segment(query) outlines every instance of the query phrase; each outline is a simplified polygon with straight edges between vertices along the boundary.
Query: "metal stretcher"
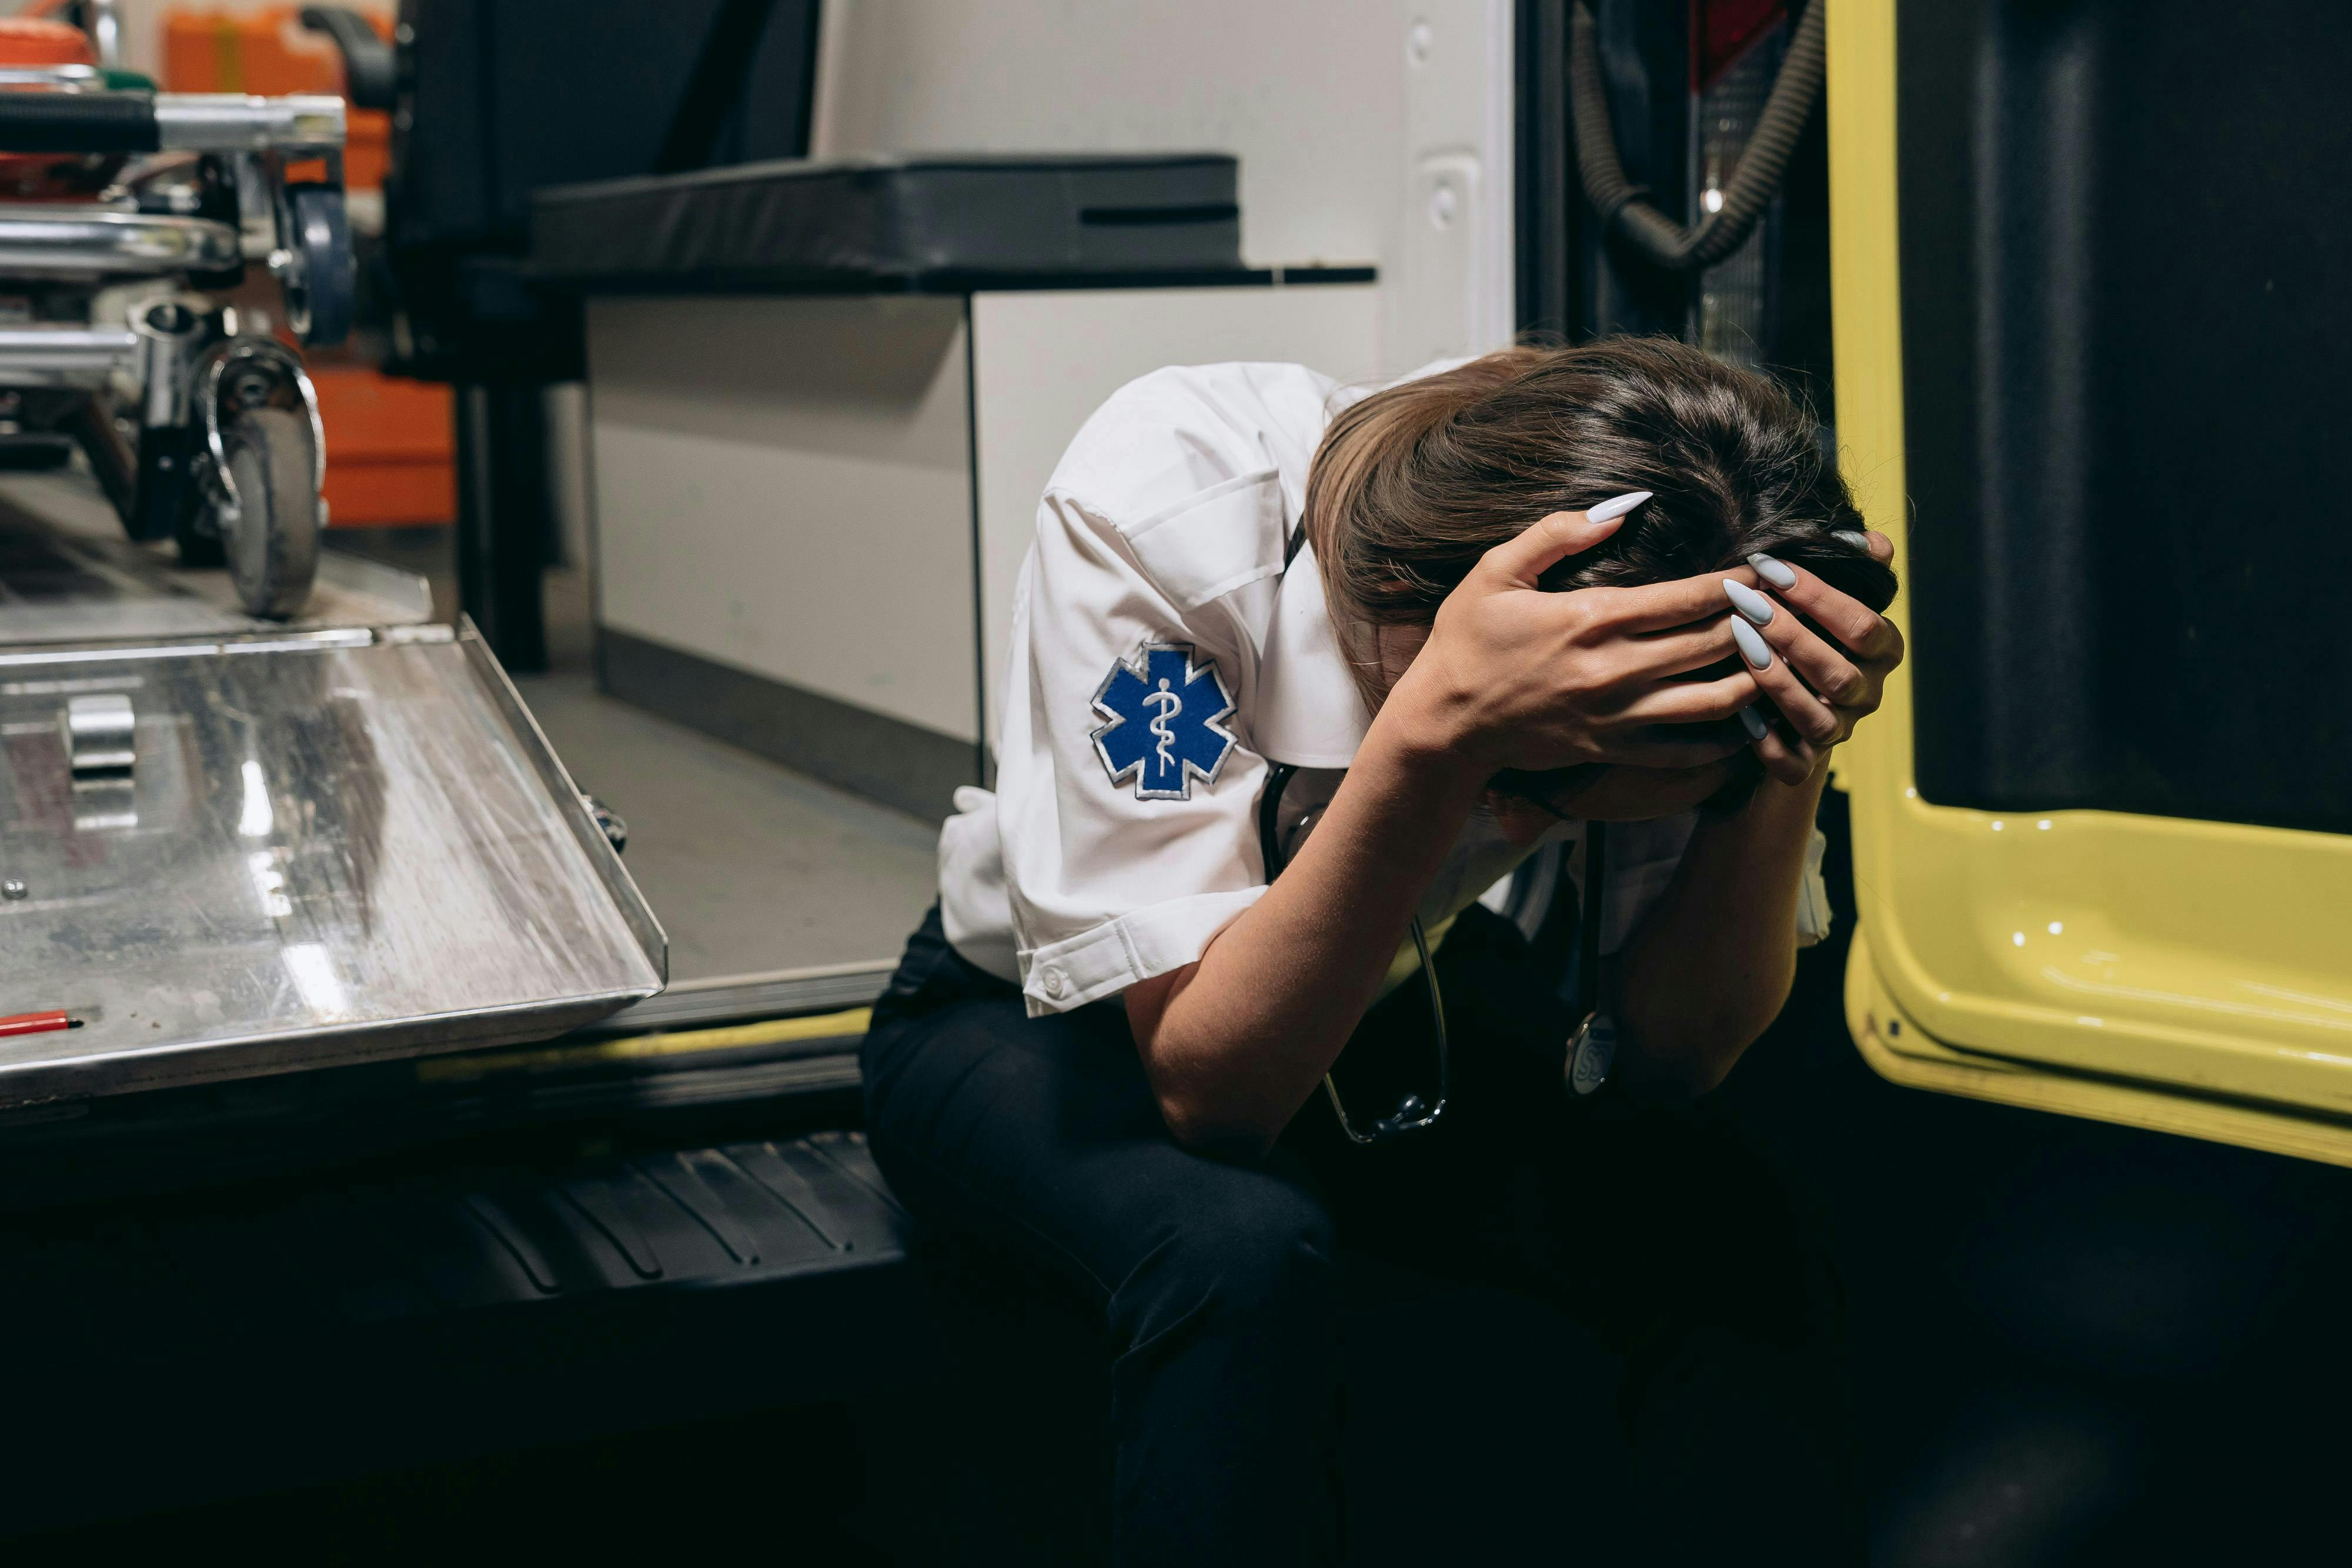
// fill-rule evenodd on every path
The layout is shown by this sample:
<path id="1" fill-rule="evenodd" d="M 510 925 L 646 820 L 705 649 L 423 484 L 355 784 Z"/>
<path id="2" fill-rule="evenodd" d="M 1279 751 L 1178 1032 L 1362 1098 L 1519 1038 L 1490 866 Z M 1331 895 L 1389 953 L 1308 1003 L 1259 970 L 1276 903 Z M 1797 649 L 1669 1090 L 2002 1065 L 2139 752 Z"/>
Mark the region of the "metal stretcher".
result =
<path id="1" fill-rule="evenodd" d="M 259 258 L 278 281 L 291 336 L 310 345 L 340 340 L 352 323 L 353 266 L 341 184 L 342 99 L 156 94 L 88 66 L 0 67 L 0 441 L 79 444 L 128 540 L 74 483 L 23 478 L 0 494 L 0 1111 L 540 1039 L 593 1021 L 663 988 L 666 939 L 617 859 L 618 823 L 580 795 L 474 628 L 435 622 L 421 582 L 321 554 L 323 449 L 315 394 L 295 350 L 220 298 Z M 172 538 L 180 559 L 143 546 Z"/>
<path id="2" fill-rule="evenodd" d="M 0 162 L 26 163 L 37 155 L 74 154 L 74 179 L 18 182 L 37 199 L 0 201 L 0 288 L 16 300 L 0 313 L 0 413 L 17 437 L 78 444 L 133 540 L 173 539 L 189 565 L 227 565 L 243 608 L 257 616 L 289 617 L 302 609 L 316 574 L 325 452 L 315 393 L 298 353 L 217 297 L 242 280 L 248 260 L 263 259 L 283 292 L 286 325 L 303 344 L 334 344 L 351 329 L 355 274 L 342 187 L 343 100 L 331 96 L 185 95 L 113 88 L 96 67 L 0 67 Z M 74 184 L 97 188 L 72 200 Z"/>
<path id="3" fill-rule="evenodd" d="M 35 504 L 47 480 L 16 480 L 0 499 L 0 1018 L 60 1013 L 64 1027 L 0 1032 L 0 1109 L 534 1040 L 590 1022 L 663 988 L 667 958 L 663 933 L 616 857 L 614 831 L 576 789 L 509 681 L 469 625 L 436 623 L 422 581 L 335 553 L 325 557 L 310 615 L 283 622 L 242 613 L 216 572 L 187 572 L 106 531 Z"/>

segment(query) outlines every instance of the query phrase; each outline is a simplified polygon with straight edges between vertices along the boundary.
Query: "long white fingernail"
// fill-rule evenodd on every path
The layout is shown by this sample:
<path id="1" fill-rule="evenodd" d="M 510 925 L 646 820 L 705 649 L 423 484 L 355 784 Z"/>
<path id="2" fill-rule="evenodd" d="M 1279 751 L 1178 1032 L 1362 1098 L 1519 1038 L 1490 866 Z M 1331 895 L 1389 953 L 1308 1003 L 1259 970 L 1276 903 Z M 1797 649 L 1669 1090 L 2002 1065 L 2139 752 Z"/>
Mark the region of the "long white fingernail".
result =
<path id="1" fill-rule="evenodd" d="M 1761 741 L 1769 731 L 1769 723 L 1753 705 L 1738 710 L 1738 717 L 1752 740 Z"/>
<path id="2" fill-rule="evenodd" d="M 1724 579 L 1722 585 L 1728 600 L 1737 612 L 1759 628 L 1769 625 L 1774 618 L 1774 609 L 1770 601 L 1757 591 L 1733 580 Z"/>
<path id="3" fill-rule="evenodd" d="M 1760 634 L 1744 619 L 1737 619 L 1730 623 L 1735 640 L 1742 654 L 1755 670 L 1761 671 L 1769 668 L 1772 662 L 1771 649 Z"/>
<path id="4" fill-rule="evenodd" d="M 1793 587 L 1798 580 L 1793 569 L 1768 554 L 1757 553 L 1748 557 L 1748 562 L 1763 580 L 1777 588 L 1785 589 Z"/>
<path id="5" fill-rule="evenodd" d="M 1852 548 L 1867 554 L 1871 553 L 1870 540 L 1866 532 L 1853 530 L 1834 530 L 1832 537 Z"/>
<path id="6" fill-rule="evenodd" d="M 1612 519 L 1625 515 L 1652 497 L 1653 492 L 1639 490 L 1620 495 L 1589 508 L 1586 515 L 1589 521 L 1597 522 Z"/>

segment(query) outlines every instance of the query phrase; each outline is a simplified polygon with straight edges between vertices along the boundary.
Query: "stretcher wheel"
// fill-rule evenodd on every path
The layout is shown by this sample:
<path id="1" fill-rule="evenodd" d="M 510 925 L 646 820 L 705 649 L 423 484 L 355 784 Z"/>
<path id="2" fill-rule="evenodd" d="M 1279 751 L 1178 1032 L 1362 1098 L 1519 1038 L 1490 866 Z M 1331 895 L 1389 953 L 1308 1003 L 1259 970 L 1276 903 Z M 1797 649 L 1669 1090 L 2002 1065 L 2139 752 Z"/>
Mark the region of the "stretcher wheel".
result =
<path id="1" fill-rule="evenodd" d="M 224 517 L 227 564 L 242 606 L 253 615 L 282 619 L 298 614 L 309 597 L 317 566 L 320 543 L 320 502 L 315 487 L 315 459 L 309 428 L 295 413 L 261 406 L 237 414 L 224 442 L 228 475 L 237 500 L 234 517 Z"/>
<path id="2" fill-rule="evenodd" d="M 288 191 L 286 212 L 290 223 L 289 258 L 281 276 L 290 324 L 303 344 L 316 346 L 338 344 L 350 334 L 355 313 L 355 263 L 343 192 L 328 186 L 298 186 Z"/>

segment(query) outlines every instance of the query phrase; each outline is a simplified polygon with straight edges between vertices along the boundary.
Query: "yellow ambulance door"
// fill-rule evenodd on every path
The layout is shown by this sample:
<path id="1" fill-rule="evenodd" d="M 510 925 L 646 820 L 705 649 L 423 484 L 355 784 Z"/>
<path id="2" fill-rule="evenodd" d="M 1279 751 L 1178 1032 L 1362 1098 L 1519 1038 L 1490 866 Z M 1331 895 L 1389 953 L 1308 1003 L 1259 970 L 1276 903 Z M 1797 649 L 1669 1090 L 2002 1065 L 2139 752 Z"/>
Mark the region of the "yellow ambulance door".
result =
<path id="1" fill-rule="evenodd" d="M 2221 9 L 2180 0 L 1827 0 L 1834 298 L 1840 458 L 1874 525 L 1895 539 L 1908 656 L 1880 713 L 1845 749 L 1860 922 L 1846 983 L 1852 1032 L 1872 1066 L 1895 1082 L 2352 1164 L 2352 298 L 2342 258 L 2352 252 L 2351 8 L 2260 0 Z"/>

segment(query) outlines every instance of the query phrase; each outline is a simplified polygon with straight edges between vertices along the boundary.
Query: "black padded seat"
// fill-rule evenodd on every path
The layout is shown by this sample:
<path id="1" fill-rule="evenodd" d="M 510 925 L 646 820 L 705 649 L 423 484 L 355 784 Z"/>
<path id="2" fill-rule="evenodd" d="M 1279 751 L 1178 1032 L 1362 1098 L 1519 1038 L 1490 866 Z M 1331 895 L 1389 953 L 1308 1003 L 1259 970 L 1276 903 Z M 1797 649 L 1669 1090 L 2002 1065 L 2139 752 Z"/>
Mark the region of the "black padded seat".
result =
<path id="1" fill-rule="evenodd" d="M 534 194 L 530 267 L 539 280 L 600 290 L 949 289 L 1213 275 L 1249 279 L 1241 259 L 1237 160 L 1217 152 L 1161 154 L 953 155 L 779 161 L 696 172 L 543 188 Z"/>

